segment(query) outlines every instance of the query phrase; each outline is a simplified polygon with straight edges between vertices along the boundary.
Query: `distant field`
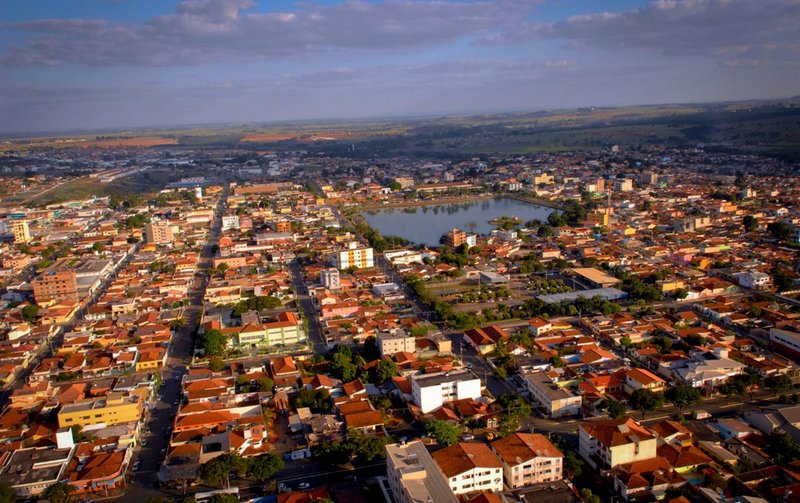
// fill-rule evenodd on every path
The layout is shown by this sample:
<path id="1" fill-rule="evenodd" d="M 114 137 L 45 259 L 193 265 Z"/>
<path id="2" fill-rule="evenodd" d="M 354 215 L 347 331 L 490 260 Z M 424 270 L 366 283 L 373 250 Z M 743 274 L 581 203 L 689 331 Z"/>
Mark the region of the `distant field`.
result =
<path id="1" fill-rule="evenodd" d="M 152 136 L 144 136 L 140 137 L 127 137 L 94 139 L 75 137 L 77 138 L 47 138 L 33 139 L 17 143 L 10 143 L 0 144 L 0 150 L 4 151 L 25 148 L 129 148 L 139 147 L 143 148 L 170 145 L 175 145 L 179 142 L 175 138 L 171 138 Z"/>

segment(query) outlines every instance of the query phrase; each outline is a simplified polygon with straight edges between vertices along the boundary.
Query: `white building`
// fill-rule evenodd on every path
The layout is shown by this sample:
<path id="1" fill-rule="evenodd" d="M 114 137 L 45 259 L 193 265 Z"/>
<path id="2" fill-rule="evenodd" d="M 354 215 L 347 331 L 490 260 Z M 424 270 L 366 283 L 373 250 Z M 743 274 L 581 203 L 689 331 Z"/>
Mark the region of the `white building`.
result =
<path id="1" fill-rule="evenodd" d="M 357 242 L 350 242 L 347 250 L 343 250 L 333 253 L 332 260 L 334 266 L 341 270 L 353 267 L 361 269 L 374 267 L 374 255 L 372 247 L 359 247 Z"/>
<path id="2" fill-rule="evenodd" d="M 576 395 L 567 389 L 560 387 L 549 378 L 545 372 L 538 371 L 526 374 L 524 376 L 526 387 L 535 401 L 545 409 L 549 417 L 554 418 L 578 414 L 581 410 L 582 399 L 580 395 Z"/>
<path id="3" fill-rule="evenodd" d="M 497 454 L 503 465 L 503 471 L 506 484 L 512 489 L 516 489 L 536 484 L 561 480 L 563 476 L 563 454 L 543 434 L 529 433 L 515 433 L 504 438 L 494 441 L 491 445 L 492 450 Z"/>
<path id="4" fill-rule="evenodd" d="M 240 221 L 238 215 L 226 215 L 222 217 L 222 231 L 233 229 L 240 229 Z"/>
<path id="5" fill-rule="evenodd" d="M 740 286 L 750 289 L 761 290 L 771 287 L 771 277 L 766 273 L 759 271 L 748 271 L 748 272 L 740 274 L 736 277 Z"/>
<path id="6" fill-rule="evenodd" d="M 423 503 L 428 502 L 457 503 L 457 499 L 450 488 L 448 482 L 421 441 L 416 441 L 406 444 L 392 444 L 386 446 L 387 478 L 395 503 Z"/>
<path id="7" fill-rule="evenodd" d="M 464 371 L 411 376 L 412 392 L 413 400 L 423 413 L 427 413 L 439 408 L 445 403 L 463 399 L 478 399 L 481 395 L 481 381 L 471 370 Z"/>
<path id="8" fill-rule="evenodd" d="M 387 356 L 391 356 L 399 352 L 404 352 L 415 353 L 416 348 L 415 343 L 415 337 L 412 336 L 401 330 L 393 333 L 385 332 L 378 333 L 377 342 L 381 357 Z"/>
<path id="9" fill-rule="evenodd" d="M 323 287 L 327 288 L 331 290 L 337 290 L 341 287 L 339 271 L 335 268 L 326 268 L 321 270 L 320 275 L 320 281 Z"/>
<path id="10" fill-rule="evenodd" d="M 452 492 L 457 495 L 478 492 L 501 492 L 503 488 L 503 464 L 485 443 L 466 443 L 462 442 L 434 452 L 432 456 L 447 479 Z"/>

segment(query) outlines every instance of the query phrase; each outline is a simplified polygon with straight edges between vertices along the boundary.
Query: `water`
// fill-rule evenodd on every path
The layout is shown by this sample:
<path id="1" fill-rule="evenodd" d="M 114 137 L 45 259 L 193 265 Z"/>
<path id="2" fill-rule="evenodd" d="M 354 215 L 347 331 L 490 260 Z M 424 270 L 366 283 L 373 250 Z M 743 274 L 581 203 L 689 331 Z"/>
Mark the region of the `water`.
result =
<path id="1" fill-rule="evenodd" d="M 551 208 L 506 198 L 496 198 L 460 203 L 398 208 L 385 208 L 365 211 L 361 213 L 370 226 L 378 230 L 384 235 L 400 236 L 416 244 L 435 246 L 439 244 L 441 236 L 455 227 L 465 231 L 480 234 L 487 234 L 496 227 L 488 222 L 503 216 L 515 216 L 523 222 L 536 219 L 543 221 L 555 210 Z M 470 223 L 476 224 L 470 228 Z"/>

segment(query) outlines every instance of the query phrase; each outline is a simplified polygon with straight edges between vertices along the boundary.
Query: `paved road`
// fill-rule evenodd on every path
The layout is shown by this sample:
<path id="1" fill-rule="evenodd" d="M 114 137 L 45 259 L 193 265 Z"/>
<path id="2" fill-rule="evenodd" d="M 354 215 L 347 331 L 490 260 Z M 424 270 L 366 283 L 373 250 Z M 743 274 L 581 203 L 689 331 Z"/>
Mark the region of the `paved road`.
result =
<path id="1" fill-rule="evenodd" d="M 290 264 L 290 268 L 292 279 L 292 283 L 296 298 L 303 315 L 308 322 L 308 332 L 307 336 L 313 347 L 314 354 L 324 354 L 328 351 L 327 344 L 324 339 L 321 326 L 304 279 L 302 265 L 295 261 Z"/>
<path id="2" fill-rule="evenodd" d="M 219 241 L 223 209 L 226 203 L 227 196 L 223 195 L 218 201 L 214 221 L 207 241 L 200 255 L 197 269 L 200 273 L 196 275 L 188 294 L 190 302 L 184 313 L 185 325 L 179 329 L 171 341 L 167 365 L 163 372 L 163 385 L 157 392 L 152 408 L 145 421 L 145 429 L 142 436 L 143 441 L 134 456 L 139 458 L 140 466 L 121 501 L 136 501 L 140 503 L 160 490 L 155 487 L 158 472 L 168 447 L 171 431 L 178 408 L 181 390 L 180 380 L 186 372 L 187 365 L 191 363 L 193 343 L 192 339 L 202 315 L 203 301 L 208 280 L 203 271 L 211 267 L 215 247 Z"/>

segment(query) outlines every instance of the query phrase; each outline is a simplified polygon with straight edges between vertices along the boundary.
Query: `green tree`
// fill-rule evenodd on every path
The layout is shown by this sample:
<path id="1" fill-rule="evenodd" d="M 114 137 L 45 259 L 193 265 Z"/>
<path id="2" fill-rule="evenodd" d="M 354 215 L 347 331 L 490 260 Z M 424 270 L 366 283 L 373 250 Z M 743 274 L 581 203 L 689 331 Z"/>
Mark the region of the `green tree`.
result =
<path id="1" fill-rule="evenodd" d="M 205 331 L 200 337 L 200 344 L 207 355 L 214 356 L 222 356 L 226 351 L 228 342 L 228 338 L 222 331 L 215 329 L 211 329 Z"/>
<path id="2" fill-rule="evenodd" d="M 402 187 L 400 183 L 394 180 L 390 183 L 389 188 L 394 192 L 396 192 L 402 190 Z"/>
<path id="3" fill-rule="evenodd" d="M 461 426 L 450 422 L 437 419 L 433 419 L 425 424 L 425 431 L 441 445 L 444 446 L 449 446 L 457 443 L 462 432 Z"/>
<path id="4" fill-rule="evenodd" d="M 209 367 L 213 372 L 217 372 L 221 371 L 225 368 L 225 364 L 223 360 L 222 359 L 218 357 L 214 357 L 209 360 Z"/>
<path id="5" fill-rule="evenodd" d="M 572 450 L 567 450 L 564 454 L 564 470 L 568 473 L 574 478 L 580 477 L 582 473 L 584 464 L 583 460 L 578 457 Z"/>
<path id="6" fill-rule="evenodd" d="M 22 319 L 27 322 L 33 322 L 37 317 L 39 313 L 39 307 L 35 305 L 28 305 L 23 307 L 21 311 Z"/>
<path id="7" fill-rule="evenodd" d="M 364 357 L 366 361 L 372 361 L 376 359 L 380 358 L 380 352 L 378 346 L 377 341 L 375 336 L 368 336 L 364 341 L 363 345 L 363 349 Z"/>
<path id="8" fill-rule="evenodd" d="M 702 401 L 702 396 L 699 390 L 691 386 L 679 385 L 668 389 L 665 393 L 665 399 L 674 404 L 678 410 L 678 414 L 682 413 L 683 408 L 687 407 L 691 407 L 698 404 Z"/>
<path id="9" fill-rule="evenodd" d="M 269 378 L 265 377 L 257 380 L 257 390 L 260 392 L 267 392 L 272 391 L 274 385 L 274 381 Z"/>
<path id="10" fill-rule="evenodd" d="M 248 474 L 260 482 L 263 482 L 272 477 L 285 467 L 284 461 L 278 456 L 271 454 L 266 454 L 256 457 L 250 458 L 248 464 Z"/>
<path id="11" fill-rule="evenodd" d="M 642 419 L 644 419 L 647 412 L 655 410 L 664 405 L 664 395 L 647 389 L 642 388 L 634 391 L 629 400 L 629 404 L 632 408 L 641 412 L 642 414 Z"/>
<path id="12" fill-rule="evenodd" d="M 296 407 L 308 407 L 312 412 L 319 413 L 329 413 L 332 409 L 332 404 L 329 391 L 325 388 L 311 389 L 304 388 L 299 391 L 296 403 Z"/>
<path id="13" fill-rule="evenodd" d="M 382 359 L 375 367 L 375 375 L 377 383 L 381 383 L 394 377 L 400 374 L 397 366 L 395 362 L 391 360 L 387 359 Z"/>
<path id="14" fill-rule="evenodd" d="M 71 494 L 75 489 L 74 487 L 64 483 L 59 482 L 49 486 L 43 491 L 42 496 L 50 502 L 53 503 L 67 503 L 73 500 Z"/>
<path id="15" fill-rule="evenodd" d="M 774 391 L 776 395 L 780 392 L 790 389 L 793 383 L 792 379 L 788 375 L 783 374 L 779 375 L 771 376 L 764 380 L 764 385 L 768 388 Z"/>
<path id="16" fill-rule="evenodd" d="M 92 246 L 92 250 L 101 253 L 105 250 L 105 245 L 101 242 L 95 242 Z"/>
<path id="17" fill-rule="evenodd" d="M 0 483 L 0 503 L 14 503 L 16 500 L 16 496 L 15 492 L 11 486 L 4 483 Z"/>
<path id="18" fill-rule="evenodd" d="M 599 410 L 605 410 L 609 416 L 614 419 L 619 418 L 627 414 L 627 406 L 623 403 L 617 400 L 607 398 L 602 400 L 598 406 Z"/>
<path id="19" fill-rule="evenodd" d="M 777 239 L 781 241 L 786 241 L 792 236 L 794 229 L 789 223 L 782 221 L 778 222 L 772 222 L 767 225 L 767 230 Z"/>
<path id="20" fill-rule="evenodd" d="M 218 493 L 211 496 L 208 501 L 210 503 L 239 503 L 239 498 L 232 494 Z"/>
<path id="21" fill-rule="evenodd" d="M 751 215 L 746 215 L 743 219 L 744 232 L 752 232 L 758 228 L 758 222 L 757 218 L 756 218 Z"/>

